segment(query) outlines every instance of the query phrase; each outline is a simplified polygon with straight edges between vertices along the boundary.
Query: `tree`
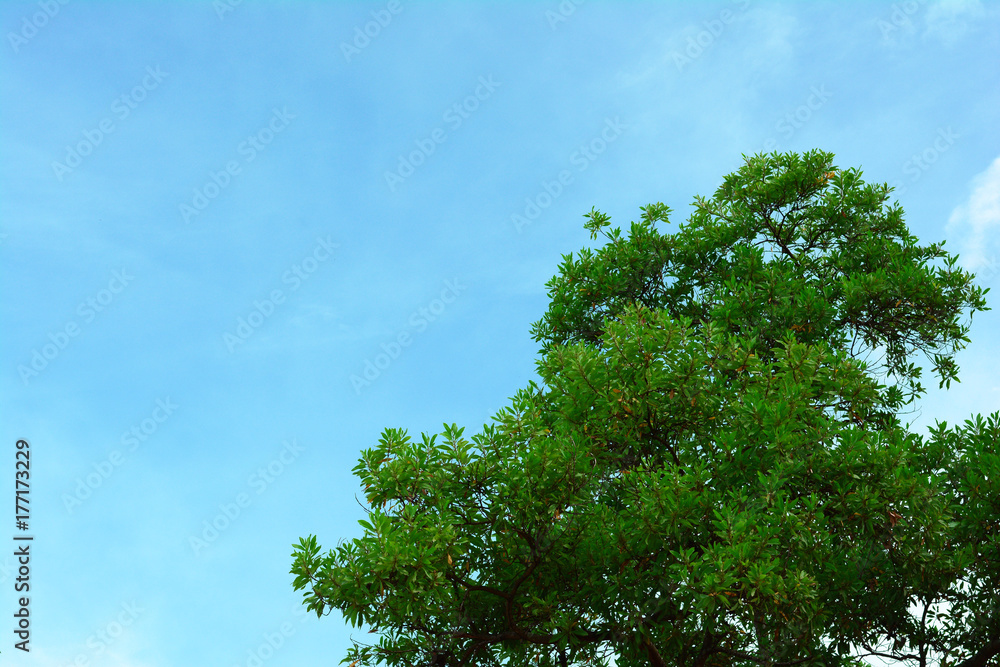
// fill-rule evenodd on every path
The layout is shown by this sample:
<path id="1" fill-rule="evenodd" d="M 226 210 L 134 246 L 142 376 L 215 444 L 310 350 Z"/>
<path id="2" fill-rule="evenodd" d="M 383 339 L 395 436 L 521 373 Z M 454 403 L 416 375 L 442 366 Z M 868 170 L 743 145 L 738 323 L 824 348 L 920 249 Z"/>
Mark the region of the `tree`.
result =
<path id="1" fill-rule="evenodd" d="M 551 306 L 531 331 L 542 345 L 537 365 L 542 384 L 530 383 L 469 442 L 456 424 L 414 443 L 402 429 L 387 429 L 356 466 L 368 502 L 363 535 L 321 555 L 314 535 L 293 548 L 294 587 L 318 616 L 337 608 L 351 624 L 381 634 L 377 645 L 354 644 L 344 661 L 356 665 L 607 665 L 749 665 L 859 665 L 867 655 L 924 666 L 931 660 L 958 667 L 999 667 L 1000 658 L 1000 412 L 951 429 L 939 422 L 926 439 L 903 428 L 899 413 L 923 394 L 915 353 L 929 357 L 943 387 L 958 379 L 954 355 L 969 342 L 961 316 L 985 310 L 985 293 L 938 243 L 922 248 L 907 231 L 899 205 L 886 206 L 891 188 L 863 184 L 860 171 L 835 168 L 831 153 L 754 155 L 707 200 L 697 197 L 690 221 L 670 236 L 656 230 L 671 213 L 662 203 L 647 206 L 626 237 L 595 209 L 585 217 L 593 239 L 603 233 L 606 245 L 567 256 L 548 286 Z"/>

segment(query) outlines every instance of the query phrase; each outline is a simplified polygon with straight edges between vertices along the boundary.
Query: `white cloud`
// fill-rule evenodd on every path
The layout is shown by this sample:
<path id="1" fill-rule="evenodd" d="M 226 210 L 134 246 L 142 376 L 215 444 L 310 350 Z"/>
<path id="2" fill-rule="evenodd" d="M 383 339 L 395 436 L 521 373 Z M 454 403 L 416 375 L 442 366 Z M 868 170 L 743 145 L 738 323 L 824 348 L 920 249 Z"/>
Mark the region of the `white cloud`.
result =
<path id="1" fill-rule="evenodd" d="M 954 232 L 963 236 L 960 262 L 965 269 L 972 271 L 983 269 L 979 276 L 981 280 L 990 277 L 1000 269 L 1000 243 L 997 238 L 1000 227 L 1000 157 L 997 157 L 987 169 L 973 178 L 971 184 L 971 194 L 966 202 L 956 207 L 952 212 L 946 227 L 946 233 L 950 235 Z"/>
<path id="2" fill-rule="evenodd" d="M 925 27 L 924 37 L 931 37 L 939 39 L 947 46 L 952 46 L 964 36 L 970 29 L 970 21 L 981 19 L 985 13 L 980 0 L 939 0 L 928 6 L 925 16 Z"/>
<path id="3" fill-rule="evenodd" d="M 920 42 L 936 41 L 947 47 L 953 47 L 986 20 L 995 16 L 997 12 L 994 8 L 984 7 L 981 0 L 938 0 L 931 2 L 924 0 L 908 0 L 904 2 L 893 3 L 891 11 L 887 10 L 874 20 L 874 25 L 880 30 L 884 45 L 913 48 L 920 45 L 915 41 L 920 24 L 924 28 L 920 36 Z"/>

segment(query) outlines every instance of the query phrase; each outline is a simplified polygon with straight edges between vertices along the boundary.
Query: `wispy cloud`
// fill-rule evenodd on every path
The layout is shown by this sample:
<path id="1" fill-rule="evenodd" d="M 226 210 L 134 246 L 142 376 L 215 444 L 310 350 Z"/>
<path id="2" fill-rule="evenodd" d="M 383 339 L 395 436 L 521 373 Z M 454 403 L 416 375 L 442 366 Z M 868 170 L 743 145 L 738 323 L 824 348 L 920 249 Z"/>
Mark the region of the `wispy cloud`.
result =
<path id="1" fill-rule="evenodd" d="M 957 233 L 962 239 L 961 264 L 969 270 L 994 267 L 991 273 L 995 272 L 1000 244 L 996 240 L 996 235 L 989 232 L 1000 228 L 1000 156 L 998 156 L 985 171 L 975 176 L 971 182 L 971 193 L 967 201 L 955 208 L 950 215 L 946 228 L 947 234 Z"/>
<path id="2" fill-rule="evenodd" d="M 619 79 L 624 86 L 648 83 L 649 79 L 662 80 L 665 75 L 672 77 L 681 76 L 705 54 L 714 51 L 719 44 L 736 40 L 734 26 L 742 27 L 746 20 L 746 13 L 751 4 L 749 0 L 731 0 L 731 2 L 712 9 L 706 7 L 696 20 L 689 20 L 681 27 L 664 24 L 665 36 L 657 41 L 657 47 L 644 55 L 637 67 L 622 70 L 619 74 Z M 770 42 L 771 38 L 765 35 L 763 41 Z"/>
<path id="3" fill-rule="evenodd" d="M 800 28 L 798 19 L 789 9 L 769 6 L 756 8 L 747 13 L 749 36 L 743 48 L 742 59 L 753 67 L 767 67 L 773 73 L 785 72 L 793 61 L 795 50 L 793 43 Z"/>
<path id="4" fill-rule="evenodd" d="M 978 21 L 985 15 L 985 11 L 980 0 L 940 0 L 929 5 L 925 14 L 925 26 L 924 37 L 939 39 L 945 46 L 952 46 L 965 36 L 973 26 L 973 22 Z"/>

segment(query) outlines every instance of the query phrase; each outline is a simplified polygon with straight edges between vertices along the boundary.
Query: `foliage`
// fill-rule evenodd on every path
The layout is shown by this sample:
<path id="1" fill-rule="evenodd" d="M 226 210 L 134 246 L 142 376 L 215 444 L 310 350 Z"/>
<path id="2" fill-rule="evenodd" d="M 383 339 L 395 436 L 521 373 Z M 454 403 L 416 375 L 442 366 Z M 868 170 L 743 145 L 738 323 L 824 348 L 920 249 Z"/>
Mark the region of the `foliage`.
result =
<path id="1" fill-rule="evenodd" d="M 1000 413 L 953 430 L 940 423 L 925 439 L 902 428 L 897 412 L 924 393 L 913 354 L 927 354 L 943 386 L 958 378 L 953 355 L 969 342 L 962 314 L 985 309 L 984 293 L 937 243 L 924 248 L 907 232 L 899 206 L 886 207 L 890 188 L 863 184 L 859 170 L 838 170 L 827 153 L 755 155 L 708 200 L 696 198 L 693 217 L 674 235 L 661 235 L 655 224 L 668 222 L 668 207 L 651 204 L 626 238 L 597 210 L 588 215 L 587 229 L 608 239 L 603 248 L 567 256 L 549 287 L 551 306 L 532 331 L 542 346 L 538 369 L 543 384 L 530 383 L 470 441 L 456 424 L 415 443 L 400 429 L 387 429 L 356 466 L 369 506 L 362 536 L 321 555 L 315 536 L 301 539 L 293 551 L 294 586 L 317 616 L 337 608 L 351 624 L 381 634 L 376 647 L 355 643 L 344 662 L 363 665 L 559 665 L 582 664 L 653 665 L 861 665 L 870 654 L 925 665 L 930 658 L 968 667 L 1000 666 Z M 882 353 L 883 364 L 869 368 L 866 358 Z"/>

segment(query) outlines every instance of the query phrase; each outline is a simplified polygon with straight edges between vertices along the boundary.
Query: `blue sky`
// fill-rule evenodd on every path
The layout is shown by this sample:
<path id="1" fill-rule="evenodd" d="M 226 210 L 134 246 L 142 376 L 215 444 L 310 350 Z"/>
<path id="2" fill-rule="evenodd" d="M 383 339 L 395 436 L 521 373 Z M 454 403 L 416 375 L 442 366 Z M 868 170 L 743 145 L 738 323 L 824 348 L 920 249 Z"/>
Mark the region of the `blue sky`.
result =
<path id="1" fill-rule="evenodd" d="M 595 206 L 625 228 L 645 204 L 662 201 L 684 222 L 695 194 L 709 196 L 748 153 L 819 148 L 835 153 L 838 167 L 861 167 L 867 181 L 894 183 L 911 231 L 925 244 L 945 239 L 984 287 L 1000 288 L 1000 4 L 963 1 L 875 3 L 605 3 L 575 0 L 515 3 L 97 2 L 47 0 L 0 4 L 0 174 L 0 318 L 0 430 L 11 457 L 3 488 L 13 496 L 13 449 L 19 437 L 31 443 L 31 653 L 13 650 L 15 562 L 11 546 L 0 559 L 3 659 L 13 665 L 100 666 L 336 664 L 346 654 L 351 630 L 339 616 L 305 616 L 290 574 L 292 543 L 313 532 L 326 548 L 360 533 L 360 487 L 350 471 L 387 426 L 434 434 L 453 421 L 475 433 L 535 376 L 536 350 L 528 328 L 546 309 L 545 284 L 565 254 L 592 244 L 581 217 Z M 1000 310 L 976 315 L 970 347 L 959 357 L 964 382 L 943 393 L 934 382 L 912 429 L 1000 410 Z"/>

